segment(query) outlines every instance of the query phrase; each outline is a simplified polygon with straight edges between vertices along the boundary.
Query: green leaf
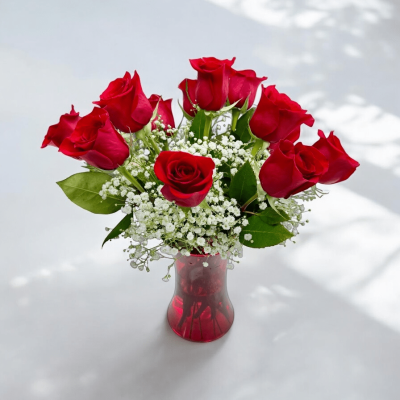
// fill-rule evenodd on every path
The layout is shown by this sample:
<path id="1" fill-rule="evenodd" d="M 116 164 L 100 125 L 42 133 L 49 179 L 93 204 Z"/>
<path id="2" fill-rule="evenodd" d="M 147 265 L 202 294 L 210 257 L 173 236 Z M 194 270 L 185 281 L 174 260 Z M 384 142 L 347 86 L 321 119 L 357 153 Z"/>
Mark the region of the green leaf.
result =
<path id="1" fill-rule="evenodd" d="M 247 160 L 246 162 L 233 177 L 231 183 L 230 187 L 229 194 L 231 198 L 235 198 L 238 202 L 241 207 L 243 205 L 257 193 L 257 184 L 256 177 L 250 164 Z"/>
<path id="2" fill-rule="evenodd" d="M 249 122 L 253 114 L 254 114 L 255 108 L 250 108 L 247 112 L 242 115 L 239 119 L 236 126 L 236 129 L 233 134 L 237 139 L 243 141 L 241 142 L 246 143 L 250 141 L 252 137 L 250 133 Z"/>
<path id="3" fill-rule="evenodd" d="M 264 222 L 270 225 L 275 225 L 285 221 L 289 220 L 289 216 L 281 210 L 280 213 L 277 213 L 272 207 L 268 207 L 260 213 L 258 215 L 261 219 Z"/>
<path id="4" fill-rule="evenodd" d="M 255 248 L 262 248 L 276 245 L 294 236 L 289 231 L 280 224 L 276 225 L 270 225 L 265 223 L 259 216 L 253 216 L 248 219 L 249 223 L 248 225 L 244 227 L 240 234 L 239 239 L 242 244 L 248 247 Z M 245 240 L 244 237 L 245 234 L 251 234 L 252 236 L 251 240 Z"/>
<path id="5" fill-rule="evenodd" d="M 191 136 L 189 139 L 193 144 L 195 138 L 196 139 L 202 139 L 206 123 L 206 121 L 209 117 L 205 114 L 204 110 L 201 110 L 196 113 L 196 115 L 193 120 L 190 130 L 194 135 L 193 139 Z"/>
<path id="6" fill-rule="evenodd" d="M 75 174 L 64 180 L 57 183 L 61 188 L 70 200 L 82 208 L 96 214 L 110 214 L 116 212 L 124 205 L 124 201 L 121 197 L 108 195 L 104 201 L 99 194 L 104 184 L 112 179 L 109 175 L 98 172 L 86 172 Z"/>
<path id="7" fill-rule="evenodd" d="M 106 242 L 117 237 L 123 232 L 130 227 L 132 218 L 132 214 L 128 214 L 112 229 L 103 242 L 102 247 L 103 247 Z"/>

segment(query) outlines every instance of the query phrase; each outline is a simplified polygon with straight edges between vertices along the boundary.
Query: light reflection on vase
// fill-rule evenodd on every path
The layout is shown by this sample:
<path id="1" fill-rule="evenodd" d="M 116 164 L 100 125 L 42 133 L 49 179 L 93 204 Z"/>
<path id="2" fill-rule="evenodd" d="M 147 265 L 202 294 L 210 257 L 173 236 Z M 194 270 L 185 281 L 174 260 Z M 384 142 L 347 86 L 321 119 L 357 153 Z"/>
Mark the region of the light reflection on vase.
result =
<path id="1" fill-rule="evenodd" d="M 223 260 L 220 255 L 211 256 L 199 255 L 182 256 L 178 254 L 175 261 L 175 291 L 167 312 L 168 322 L 174 332 L 184 339 L 196 342 L 210 342 L 223 336 L 231 328 L 234 318 L 234 310 L 227 292 L 227 259 Z M 207 267 L 202 266 L 204 262 L 208 263 Z"/>

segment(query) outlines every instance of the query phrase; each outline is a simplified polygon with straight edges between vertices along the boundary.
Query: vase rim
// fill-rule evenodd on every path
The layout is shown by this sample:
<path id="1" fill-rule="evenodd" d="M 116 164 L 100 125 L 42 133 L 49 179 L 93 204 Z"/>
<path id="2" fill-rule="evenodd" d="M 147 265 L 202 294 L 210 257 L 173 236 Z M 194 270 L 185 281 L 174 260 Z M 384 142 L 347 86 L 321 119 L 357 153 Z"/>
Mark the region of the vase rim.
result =
<path id="1" fill-rule="evenodd" d="M 218 253 L 214 255 L 208 254 L 190 254 L 189 258 L 190 257 L 212 257 L 217 256 L 221 253 Z M 179 254 L 183 255 L 180 253 L 179 253 Z"/>

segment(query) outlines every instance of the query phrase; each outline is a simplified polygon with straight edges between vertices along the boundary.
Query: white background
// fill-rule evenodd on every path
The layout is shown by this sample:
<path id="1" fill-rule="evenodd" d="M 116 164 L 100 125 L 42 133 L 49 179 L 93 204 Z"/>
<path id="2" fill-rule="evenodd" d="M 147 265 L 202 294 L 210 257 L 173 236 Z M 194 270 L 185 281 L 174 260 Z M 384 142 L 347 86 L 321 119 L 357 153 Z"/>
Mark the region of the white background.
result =
<path id="1" fill-rule="evenodd" d="M 54 400 L 191 399 L 352 400 L 398 400 L 400 389 L 400 178 L 399 9 L 394 0 L 277 0 L 39 1 L 14 0 L 0 3 L 0 155 L 2 176 L 0 187 L 1 222 L 0 261 L 0 396 L 1 400 L 49 399 Z M 306 128 L 301 136 L 308 145 L 315 141 L 317 129 L 334 130 L 347 150 L 362 165 L 347 182 L 328 188 L 331 194 L 311 204 L 310 224 L 302 229 L 295 245 L 245 252 L 245 259 L 228 276 L 229 293 L 235 309 L 235 324 L 223 339 L 209 344 L 193 344 L 176 337 L 167 325 L 166 310 L 175 283 L 162 283 L 166 263 L 153 264 L 151 274 L 131 269 L 124 258 L 122 239 L 100 247 L 106 233 L 104 227 L 112 227 L 122 216 L 95 216 L 71 204 L 55 183 L 81 170 L 79 163 L 58 153 L 55 148 L 39 149 L 47 128 L 73 105 L 84 116 L 110 81 L 136 69 L 140 74 L 145 93 L 181 98 L 177 86 L 184 77 L 196 78 L 187 59 L 200 57 L 237 58 L 236 69 L 252 68 L 316 116 L 315 128 Z"/>

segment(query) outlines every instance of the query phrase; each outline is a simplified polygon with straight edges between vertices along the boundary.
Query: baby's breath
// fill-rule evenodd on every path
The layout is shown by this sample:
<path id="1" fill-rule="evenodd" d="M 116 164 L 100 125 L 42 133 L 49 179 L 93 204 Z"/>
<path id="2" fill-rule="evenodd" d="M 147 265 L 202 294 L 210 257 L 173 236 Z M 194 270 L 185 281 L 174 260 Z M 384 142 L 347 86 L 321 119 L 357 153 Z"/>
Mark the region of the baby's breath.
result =
<path id="1" fill-rule="evenodd" d="M 157 178 L 154 172 L 154 166 L 156 155 L 149 151 L 142 140 L 134 140 L 131 144 L 131 156 L 125 168 L 133 177 L 143 183 L 145 192 L 141 193 L 123 176 L 116 170 L 112 180 L 103 185 L 100 194 L 104 200 L 110 195 L 123 197 L 125 203 L 122 212 L 133 217 L 130 227 L 124 231 L 122 236 L 131 240 L 126 251 L 132 268 L 149 271 L 149 262 L 165 258 L 173 259 L 179 253 L 188 256 L 192 253 L 215 255 L 219 253 L 224 258 L 229 258 L 228 268 L 232 269 L 234 260 L 243 256 L 243 248 L 238 238 L 243 228 L 249 224 L 248 215 L 242 212 L 236 200 L 230 198 L 226 195 L 229 190 L 225 178 L 234 176 L 244 163 L 249 162 L 257 174 L 269 154 L 268 150 L 261 151 L 254 158 L 243 142 L 224 131 L 231 128 L 226 124 L 226 117 L 221 116 L 213 128 L 213 135 L 209 138 L 195 140 L 189 123 L 176 130 L 165 126 L 159 117 L 155 122 L 156 128 L 150 133 L 160 148 L 185 152 L 196 155 L 212 158 L 216 166 L 213 175 L 213 184 L 202 204 L 191 208 L 183 208 L 165 199 L 161 192 L 163 185 Z M 288 199 L 276 199 L 275 208 L 288 214 L 290 220 L 282 224 L 296 236 L 298 225 L 303 225 L 302 214 L 306 209 L 298 203 L 309 200 L 321 194 L 311 189 Z M 258 181 L 258 207 L 260 212 L 267 208 L 266 195 Z M 252 234 L 244 234 L 244 240 L 252 242 Z M 148 245 L 150 240 L 159 243 L 152 246 Z M 164 280 L 168 280 L 170 276 L 168 272 Z"/>

